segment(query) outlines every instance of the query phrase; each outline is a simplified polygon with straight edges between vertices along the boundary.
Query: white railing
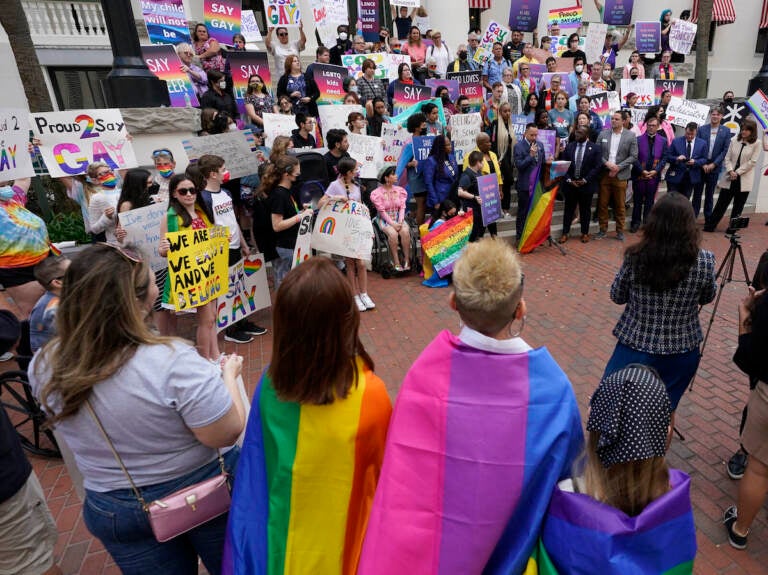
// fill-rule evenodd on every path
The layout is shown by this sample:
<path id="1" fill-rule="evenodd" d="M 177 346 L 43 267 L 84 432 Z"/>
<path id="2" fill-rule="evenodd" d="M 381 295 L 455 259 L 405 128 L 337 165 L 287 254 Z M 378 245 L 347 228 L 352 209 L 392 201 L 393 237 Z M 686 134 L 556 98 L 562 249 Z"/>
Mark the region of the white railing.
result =
<path id="1" fill-rule="evenodd" d="M 63 47 L 99 47 L 110 46 L 101 6 L 98 1 L 21 0 L 27 18 L 33 42 L 38 46 Z"/>

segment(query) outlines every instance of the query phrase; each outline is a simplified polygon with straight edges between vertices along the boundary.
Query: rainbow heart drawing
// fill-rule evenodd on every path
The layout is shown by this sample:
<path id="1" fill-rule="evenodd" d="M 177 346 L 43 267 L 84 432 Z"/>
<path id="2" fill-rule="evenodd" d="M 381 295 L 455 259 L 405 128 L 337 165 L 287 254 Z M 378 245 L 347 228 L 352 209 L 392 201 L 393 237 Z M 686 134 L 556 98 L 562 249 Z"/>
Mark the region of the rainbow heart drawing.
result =
<path id="1" fill-rule="evenodd" d="M 259 271 L 263 265 L 263 261 L 259 258 L 254 259 L 246 259 L 244 262 L 244 269 L 246 276 L 250 276 L 255 273 Z"/>

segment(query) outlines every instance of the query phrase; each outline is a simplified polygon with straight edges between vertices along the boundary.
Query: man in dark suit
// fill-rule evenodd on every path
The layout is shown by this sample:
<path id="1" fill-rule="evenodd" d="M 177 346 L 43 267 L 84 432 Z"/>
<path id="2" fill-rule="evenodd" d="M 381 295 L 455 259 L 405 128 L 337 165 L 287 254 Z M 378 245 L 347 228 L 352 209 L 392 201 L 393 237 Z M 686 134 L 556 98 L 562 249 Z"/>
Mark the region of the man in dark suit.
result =
<path id="1" fill-rule="evenodd" d="M 638 138 L 638 159 L 635 163 L 632 171 L 633 191 L 633 209 L 630 229 L 630 233 L 635 233 L 646 219 L 653 205 L 660 181 L 661 174 L 666 162 L 666 158 L 668 151 L 668 145 L 665 135 L 658 132 L 660 125 L 659 119 L 653 115 L 646 123 L 646 132 Z"/>
<path id="2" fill-rule="evenodd" d="M 669 167 L 666 177 L 668 191 L 680 192 L 690 199 L 693 187 L 701 182 L 703 176 L 702 167 L 707 161 L 708 143 L 696 137 L 698 126 L 693 121 L 686 125 L 685 136 L 676 137 L 672 142 L 668 151 L 668 158 Z"/>
<path id="3" fill-rule="evenodd" d="M 720 106 L 713 106 L 710 112 L 710 124 L 699 127 L 697 133 L 697 137 L 705 141 L 708 147 L 707 163 L 702 166 L 703 176 L 702 181 L 694 187 L 692 203 L 695 215 L 698 217 L 701 205 L 702 190 L 704 193 L 704 215 L 706 220 L 710 219 L 713 211 L 713 197 L 724 159 L 733 136 L 729 128 L 722 125 L 723 114 Z"/>
<path id="4" fill-rule="evenodd" d="M 516 239 L 519 240 L 522 235 L 529 207 L 531 194 L 535 187 L 535 182 L 531 181 L 533 175 L 544 162 L 544 153 L 543 146 L 537 142 L 538 129 L 534 123 L 529 123 L 526 127 L 524 138 L 515 144 L 513 152 L 515 164 L 518 170 L 518 177 L 516 183 L 516 189 L 518 197 L 518 209 L 516 219 Z"/>
<path id="5" fill-rule="evenodd" d="M 631 169 L 637 159 L 637 139 L 634 133 L 623 128 L 623 118 L 621 112 L 616 111 L 611 116 L 611 129 L 602 131 L 598 139 L 601 149 L 603 166 L 605 170 L 601 179 L 598 201 L 598 217 L 600 230 L 595 239 L 603 239 L 606 235 L 608 224 L 608 204 L 613 203 L 616 222 L 617 239 L 623 242 L 624 238 L 626 187 L 631 175 Z"/>
<path id="6" fill-rule="evenodd" d="M 581 241 L 586 244 L 589 240 L 589 232 L 591 203 L 594 192 L 598 189 L 599 175 L 602 169 L 601 148 L 588 140 L 589 129 L 583 126 L 576 129 L 574 142 L 569 143 L 564 152 L 564 161 L 571 161 L 565 180 L 563 189 L 565 201 L 562 234 L 558 242 L 565 243 L 568 239 L 570 228 L 576 207 L 578 204 L 581 232 Z"/>

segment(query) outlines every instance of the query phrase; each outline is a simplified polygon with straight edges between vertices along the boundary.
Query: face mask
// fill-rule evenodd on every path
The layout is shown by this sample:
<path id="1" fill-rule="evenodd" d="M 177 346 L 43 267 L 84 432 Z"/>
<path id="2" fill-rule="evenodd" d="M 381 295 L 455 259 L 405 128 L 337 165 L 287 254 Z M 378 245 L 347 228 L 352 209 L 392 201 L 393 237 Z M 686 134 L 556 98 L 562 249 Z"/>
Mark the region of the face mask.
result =
<path id="1" fill-rule="evenodd" d="M 230 181 L 230 174 L 229 170 L 225 170 L 222 175 L 222 183 L 226 183 Z"/>
<path id="2" fill-rule="evenodd" d="M 469 113 L 470 111 L 470 107 L 468 106 L 462 106 L 461 110 L 463 114 L 464 113 Z"/>
<path id="3" fill-rule="evenodd" d="M 460 60 L 466 60 L 467 58 L 467 52 L 466 52 L 463 51 L 458 54 Z"/>
<path id="4" fill-rule="evenodd" d="M 631 75 L 631 79 L 633 80 L 637 80 L 638 76 L 636 75 Z"/>
<path id="5" fill-rule="evenodd" d="M 11 186 L 4 186 L 0 188 L 0 201 L 6 202 L 12 200 L 15 194 Z"/>
<path id="6" fill-rule="evenodd" d="M 158 173 L 164 178 L 170 178 L 174 173 L 174 169 L 172 168 L 169 168 L 165 169 L 158 169 Z"/>
<path id="7" fill-rule="evenodd" d="M 98 179 L 99 185 L 105 188 L 112 189 L 116 187 L 117 183 L 117 177 L 112 173 L 110 173 Z"/>
<path id="8" fill-rule="evenodd" d="M 575 70 L 577 74 L 581 74 L 583 72 L 583 68 L 585 68 L 581 65 L 577 65 L 575 68 Z"/>
<path id="9" fill-rule="evenodd" d="M 734 101 L 734 99 L 732 98 L 728 98 L 724 99 L 725 104 L 730 105 L 732 105 Z"/>
<path id="10" fill-rule="evenodd" d="M 339 35 L 338 39 L 342 42 L 345 42 L 348 38 L 348 37 L 347 33 L 343 32 L 342 31 Z"/>
<path id="11" fill-rule="evenodd" d="M 226 86 L 226 81 L 222 81 L 218 83 L 219 88 L 223 90 L 226 89 L 227 85 Z"/>
<path id="12" fill-rule="evenodd" d="M 358 91 L 358 90 L 357 86 L 350 86 L 349 91 L 352 93 L 357 93 Z"/>
<path id="13" fill-rule="evenodd" d="M 603 77 L 606 78 L 610 78 L 611 74 L 612 73 L 608 70 L 604 70 L 602 73 Z"/>

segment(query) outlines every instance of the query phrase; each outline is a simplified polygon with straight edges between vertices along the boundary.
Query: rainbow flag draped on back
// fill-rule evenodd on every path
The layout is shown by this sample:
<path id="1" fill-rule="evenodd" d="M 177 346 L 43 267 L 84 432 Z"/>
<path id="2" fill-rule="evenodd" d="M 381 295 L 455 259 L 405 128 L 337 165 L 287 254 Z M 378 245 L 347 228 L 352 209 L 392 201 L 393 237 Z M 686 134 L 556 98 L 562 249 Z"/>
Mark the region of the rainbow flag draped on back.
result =
<path id="1" fill-rule="evenodd" d="M 637 517 L 630 517 L 621 511 L 585 495 L 555 489 L 543 528 L 541 543 L 534 558 L 540 575 L 591 574 L 595 573 L 623 575 L 646 574 L 678 575 L 691 574 L 696 553 L 696 535 L 690 497 L 690 478 L 682 471 L 670 469 L 671 490 L 651 503 Z"/>
<path id="2" fill-rule="evenodd" d="M 423 575 L 521 573 L 531 555 L 553 489 L 558 479 L 570 474 L 571 463 L 581 449 L 583 436 L 575 396 L 566 376 L 545 348 L 514 354 L 492 353 L 471 347 L 446 330 L 425 348 L 408 373 L 398 396 L 388 434 L 383 468 L 370 518 L 358 575 L 418 574 Z"/>
<path id="3" fill-rule="evenodd" d="M 544 242 L 550 235 L 550 229 L 555 200 L 559 184 L 553 183 L 546 189 L 540 175 L 542 169 L 541 165 L 532 176 L 531 183 L 532 194 L 523 232 L 518 243 L 518 250 L 521 254 L 529 253 Z"/>
<path id="4" fill-rule="evenodd" d="M 380 470 L 391 405 L 383 382 L 358 359 L 358 385 L 351 389 L 347 398 L 328 405 L 304 405 L 279 400 L 266 371 L 255 393 L 237 470 L 224 553 L 223 573 L 229 575 L 273 575 L 313 573 L 327 575 L 355 573 Z"/>

